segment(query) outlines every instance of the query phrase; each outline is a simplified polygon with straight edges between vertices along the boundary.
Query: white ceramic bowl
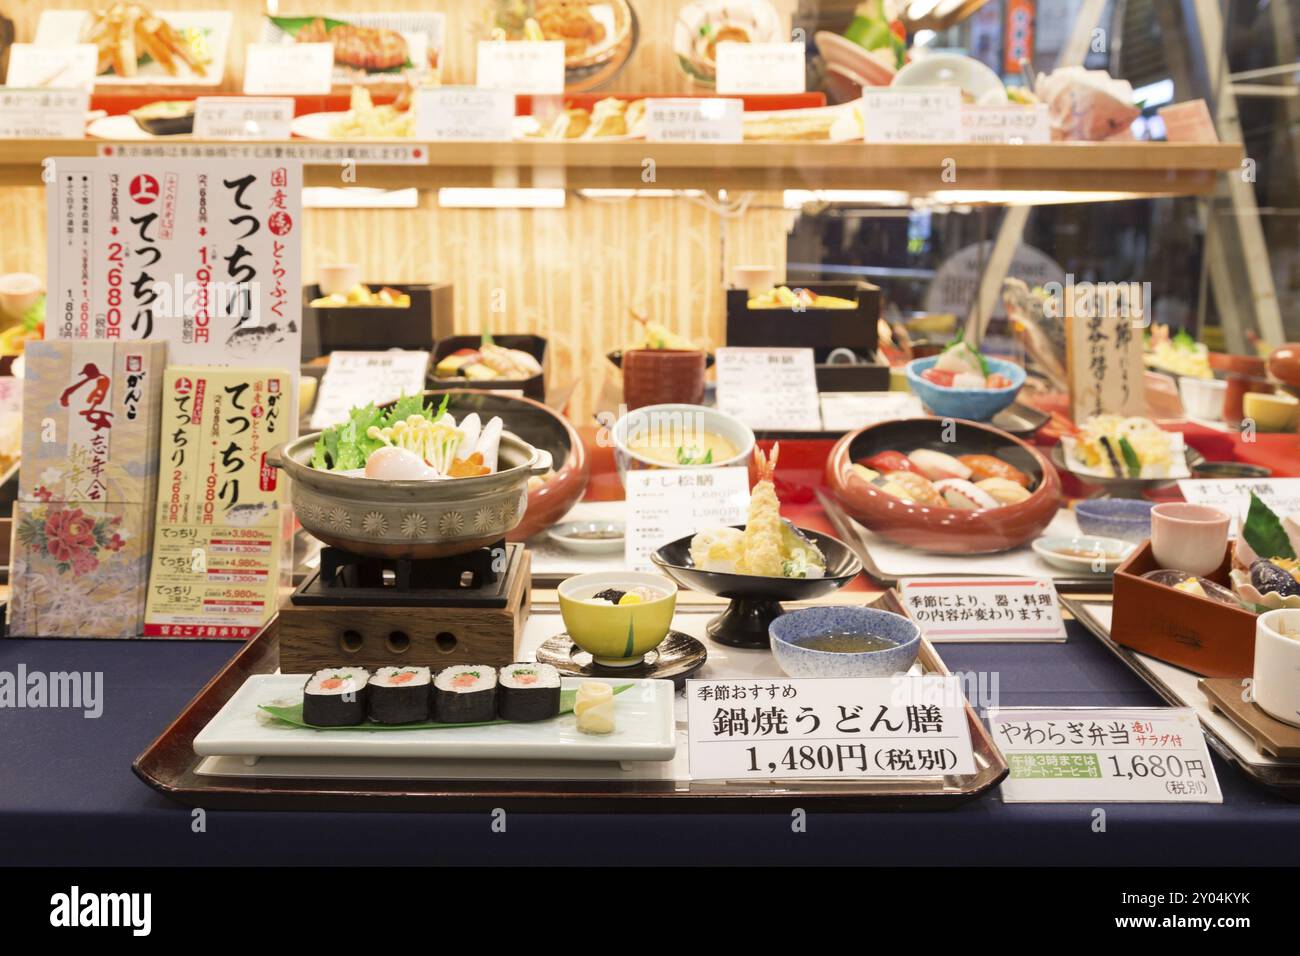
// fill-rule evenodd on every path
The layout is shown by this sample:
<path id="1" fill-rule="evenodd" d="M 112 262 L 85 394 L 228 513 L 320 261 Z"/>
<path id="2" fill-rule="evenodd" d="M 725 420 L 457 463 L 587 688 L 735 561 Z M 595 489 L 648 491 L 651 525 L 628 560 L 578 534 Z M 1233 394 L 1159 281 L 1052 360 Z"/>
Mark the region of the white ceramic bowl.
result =
<path id="1" fill-rule="evenodd" d="M 1270 611 L 1259 616 L 1257 622 L 1253 677 L 1253 693 L 1255 702 L 1269 715 L 1292 726 L 1300 727 L 1300 609 L 1283 609 Z"/>
<path id="2" fill-rule="evenodd" d="M 28 273 L 10 273 L 0 277 L 0 311 L 14 319 L 21 319 L 43 293 L 43 280 L 38 276 Z"/>
<path id="3" fill-rule="evenodd" d="M 1223 420 L 1223 406 L 1227 385 L 1226 380 L 1197 378 L 1185 376 L 1179 379 L 1178 387 L 1185 414 L 1190 417 L 1213 421 Z"/>
<path id="4" fill-rule="evenodd" d="M 747 464 L 753 453 L 755 438 L 754 431 L 737 418 L 713 408 L 686 404 L 663 404 L 642 407 L 629 412 L 617 421 L 610 431 L 614 447 L 615 463 L 621 480 L 625 483 L 628 470 L 667 469 L 687 469 Z M 727 440 L 737 449 L 736 454 L 724 460 L 716 460 L 707 465 L 668 465 L 645 456 L 628 448 L 628 441 L 647 431 L 665 436 L 674 444 L 689 444 L 694 436 L 703 431 L 711 432 Z"/>
<path id="5" fill-rule="evenodd" d="M 894 87 L 956 87 L 970 94 L 976 105 L 985 106 L 1004 105 L 1007 101 L 1006 89 L 998 75 L 981 62 L 970 57 L 954 54 L 932 54 L 912 61 L 899 70 L 890 85 Z"/>
<path id="6" fill-rule="evenodd" d="M 336 264 L 320 266 L 317 271 L 317 278 L 322 295 L 345 295 L 361 281 L 361 268 L 359 264 Z"/>

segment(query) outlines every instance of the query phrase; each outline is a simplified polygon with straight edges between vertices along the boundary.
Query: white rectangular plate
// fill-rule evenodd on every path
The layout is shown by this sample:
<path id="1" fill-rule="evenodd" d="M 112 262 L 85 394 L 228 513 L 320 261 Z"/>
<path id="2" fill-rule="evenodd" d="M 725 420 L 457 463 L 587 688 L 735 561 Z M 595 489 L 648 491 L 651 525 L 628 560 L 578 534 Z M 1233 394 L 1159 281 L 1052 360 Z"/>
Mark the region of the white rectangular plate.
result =
<path id="1" fill-rule="evenodd" d="M 307 675 L 257 675 L 250 677 L 193 741 L 198 756 L 359 757 L 608 761 L 666 761 L 675 756 L 674 690 L 670 680 L 609 680 L 614 686 L 634 685 L 615 696 L 615 732 L 604 737 L 579 733 L 573 714 L 533 723 L 513 723 L 474 727 L 396 731 L 315 730 L 279 724 L 258 708 L 264 704 L 293 704 L 300 701 Z M 564 689 L 574 689 L 581 682 L 574 677 L 562 680 Z"/>

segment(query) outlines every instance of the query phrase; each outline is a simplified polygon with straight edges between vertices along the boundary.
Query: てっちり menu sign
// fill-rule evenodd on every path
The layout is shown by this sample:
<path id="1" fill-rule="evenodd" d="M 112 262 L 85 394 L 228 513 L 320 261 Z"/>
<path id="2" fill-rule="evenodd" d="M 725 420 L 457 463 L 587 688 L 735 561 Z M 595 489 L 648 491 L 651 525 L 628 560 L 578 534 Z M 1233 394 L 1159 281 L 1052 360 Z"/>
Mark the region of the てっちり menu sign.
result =
<path id="1" fill-rule="evenodd" d="M 56 158 L 47 188 L 48 338 L 167 341 L 169 361 L 179 364 L 256 365 L 294 369 L 300 362 L 302 163 L 279 158 L 187 159 L 142 156 L 135 158 Z"/>
<path id="2" fill-rule="evenodd" d="M 285 488 L 278 471 L 268 464 L 267 453 L 287 437 L 290 425 L 288 390 L 291 377 L 286 370 L 191 367 L 168 367 L 163 386 L 159 479 L 153 558 L 145 620 L 146 637 L 223 638 L 251 637 L 275 614 L 286 531 Z"/>

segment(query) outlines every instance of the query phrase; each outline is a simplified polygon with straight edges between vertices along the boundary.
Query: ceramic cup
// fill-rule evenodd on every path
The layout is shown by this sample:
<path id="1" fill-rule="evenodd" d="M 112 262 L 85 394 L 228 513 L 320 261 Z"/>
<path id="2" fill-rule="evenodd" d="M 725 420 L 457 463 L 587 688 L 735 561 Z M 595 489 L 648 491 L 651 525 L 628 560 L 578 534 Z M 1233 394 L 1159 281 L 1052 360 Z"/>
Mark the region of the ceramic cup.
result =
<path id="1" fill-rule="evenodd" d="M 317 275 L 319 287 L 323 295 L 345 295 L 361 281 L 361 266 L 352 262 L 319 266 Z"/>
<path id="2" fill-rule="evenodd" d="M 1203 505 L 1180 502 L 1172 502 L 1157 505 L 1151 509 L 1151 537 L 1153 553 L 1159 566 L 1197 576 L 1207 576 L 1214 572 L 1223 562 L 1231 519 L 1229 515 L 1218 509 Z"/>
<path id="3" fill-rule="evenodd" d="M 1257 618 L 1253 679 L 1253 693 L 1255 702 L 1269 715 L 1287 724 L 1300 727 L 1300 609 L 1284 609 L 1267 611 Z"/>

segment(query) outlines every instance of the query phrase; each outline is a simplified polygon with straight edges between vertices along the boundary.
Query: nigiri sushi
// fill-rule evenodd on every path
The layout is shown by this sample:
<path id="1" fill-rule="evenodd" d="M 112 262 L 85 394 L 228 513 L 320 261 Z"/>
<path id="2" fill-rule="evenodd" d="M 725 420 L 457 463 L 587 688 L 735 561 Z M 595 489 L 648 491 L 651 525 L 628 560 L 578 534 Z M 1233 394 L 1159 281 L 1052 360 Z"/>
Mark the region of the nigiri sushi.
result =
<path id="1" fill-rule="evenodd" d="M 1000 478 L 1009 480 L 1027 489 L 1032 483 L 1028 475 L 1004 461 L 991 455 L 979 454 L 958 455 L 958 460 L 971 470 L 971 480 L 977 483 L 986 478 Z"/>
<path id="2" fill-rule="evenodd" d="M 892 494 L 891 487 L 901 489 L 904 493 L 901 497 L 918 504 L 939 507 L 945 506 L 944 498 L 929 480 L 914 472 L 906 471 L 895 471 L 885 475 L 882 490 Z"/>
<path id="3" fill-rule="evenodd" d="M 934 487 L 943 497 L 948 506 L 960 510 L 973 510 L 990 509 L 999 507 L 998 502 L 987 492 L 968 481 L 963 479 L 944 479 L 935 483 Z"/>
<path id="4" fill-rule="evenodd" d="M 969 481 L 972 473 L 970 468 L 951 455 L 930 449 L 918 449 L 907 454 L 913 469 L 931 481 L 954 478 Z"/>
<path id="5" fill-rule="evenodd" d="M 1002 505 L 1018 503 L 1027 500 L 1030 496 L 1030 492 L 1024 487 L 1014 481 L 1000 477 L 991 477 L 975 482 L 976 487 L 984 491 Z"/>

